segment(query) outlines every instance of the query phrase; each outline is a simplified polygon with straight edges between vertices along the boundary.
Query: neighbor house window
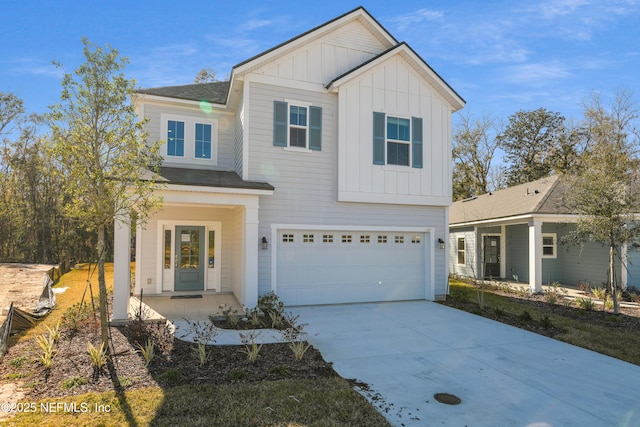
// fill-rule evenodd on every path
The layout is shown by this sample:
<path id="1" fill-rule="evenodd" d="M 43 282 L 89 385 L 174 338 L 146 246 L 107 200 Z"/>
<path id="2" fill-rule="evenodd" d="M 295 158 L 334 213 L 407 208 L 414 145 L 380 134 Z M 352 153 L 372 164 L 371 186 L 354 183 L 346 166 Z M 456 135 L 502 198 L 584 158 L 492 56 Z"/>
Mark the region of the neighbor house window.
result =
<path id="1" fill-rule="evenodd" d="M 322 121 L 322 108 L 295 101 L 288 102 L 274 101 L 274 146 L 289 147 L 321 151 Z"/>
<path id="2" fill-rule="evenodd" d="M 465 238 L 462 237 L 457 239 L 457 263 L 460 265 L 464 265 L 466 264 L 465 255 Z"/>
<path id="3" fill-rule="evenodd" d="M 167 155 L 169 156 L 184 157 L 184 122 L 180 121 L 169 120 L 167 127 Z"/>
<path id="4" fill-rule="evenodd" d="M 542 233 L 542 258 L 557 258 L 557 239 L 555 233 Z"/>
<path id="5" fill-rule="evenodd" d="M 379 165 L 394 165 L 421 168 L 423 167 L 423 155 L 422 142 L 423 138 L 422 119 L 418 117 L 402 117 L 390 115 L 380 112 L 373 112 L 373 163 Z"/>

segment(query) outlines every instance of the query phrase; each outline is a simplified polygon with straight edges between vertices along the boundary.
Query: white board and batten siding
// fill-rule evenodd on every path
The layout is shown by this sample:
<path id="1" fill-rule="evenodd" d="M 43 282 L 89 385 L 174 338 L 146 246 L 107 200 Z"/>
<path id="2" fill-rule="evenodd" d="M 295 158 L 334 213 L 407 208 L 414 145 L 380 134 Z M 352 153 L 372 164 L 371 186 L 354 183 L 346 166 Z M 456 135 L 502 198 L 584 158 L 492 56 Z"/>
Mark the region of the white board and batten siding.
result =
<path id="1" fill-rule="evenodd" d="M 371 71 L 340 87 L 339 108 L 339 201 L 400 203 L 437 206 L 448 206 L 451 201 L 451 106 L 411 68 L 399 54 L 380 64 Z M 373 112 L 382 112 L 388 115 L 408 118 L 419 117 L 423 119 L 423 142 L 424 164 L 422 168 L 412 168 L 387 165 L 374 165 L 372 161 Z"/>
<path id="2" fill-rule="evenodd" d="M 282 57 L 275 60 L 256 72 L 277 79 L 325 85 L 338 76 L 354 68 L 382 52 L 389 47 L 374 37 L 364 25 L 356 20 L 344 26 L 338 28 L 300 48 L 286 54 Z"/>

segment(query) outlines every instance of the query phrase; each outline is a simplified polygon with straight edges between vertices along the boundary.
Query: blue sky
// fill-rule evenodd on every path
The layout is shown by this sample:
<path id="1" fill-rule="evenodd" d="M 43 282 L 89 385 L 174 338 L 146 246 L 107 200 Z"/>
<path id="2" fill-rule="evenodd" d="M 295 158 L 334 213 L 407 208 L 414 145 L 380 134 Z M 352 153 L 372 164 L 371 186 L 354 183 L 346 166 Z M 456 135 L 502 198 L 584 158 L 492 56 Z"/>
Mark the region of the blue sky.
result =
<path id="1" fill-rule="evenodd" d="M 83 61 L 81 39 L 84 35 L 98 45 L 112 45 L 131 60 L 125 74 L 137 80 L 139 87 L 153 87 L 191 83 L 199 70 L 207 66 L 224 78 L 235 64 L 361 5 L 365 7 L 398 41 L 405 41 L 468 102 L 464 111 L 474 117 L 489 114 L 505 120 L 516 111 L 543 107 L 575 119 L 581 118 L 581 102 L 597 90 L 606 98 L 622 87 L 633 92 L 637 101 L 640 94 L 640 0 L 444 1 L 418 0 L 361 2 L 327 0 L 320 2 L 244 1 L 240 2 L 216 1 L 55 0 L 5 0 L 0 15 L 0 92 L 12 92 L 24 100 L 27 111 L 41 113 L 59 100 L 61 72 L 50 63 L 54 60 L 62 62 L 66 71 L 72 71 Z"/>

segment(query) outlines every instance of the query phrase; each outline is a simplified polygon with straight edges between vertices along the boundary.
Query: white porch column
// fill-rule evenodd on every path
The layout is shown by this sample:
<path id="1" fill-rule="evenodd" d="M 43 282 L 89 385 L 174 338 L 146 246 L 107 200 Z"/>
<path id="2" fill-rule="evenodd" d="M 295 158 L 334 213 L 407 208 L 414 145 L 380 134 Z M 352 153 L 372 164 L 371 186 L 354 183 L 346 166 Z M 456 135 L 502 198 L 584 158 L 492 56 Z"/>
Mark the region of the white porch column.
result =
<path id="1" fill-rule="evenodd" d="M 114 227 L 114 273 L 113 296 L 113 311 L 111 321 L 124 321 L 128 320 L 128 310 L 130 291 L 130 218 L 128 215 L 122 217 L 121 221 L 116 221 Z"/>
<path id="2" fill-rule="evenodd" d="M 258 250 L 259 246 L 258 229 L 258 207 L 245 206 L 244 231 L 244 269 L 243 273 L 244 279 L 244 291 L 240 303 L 249 309 L 257 306 L 258 298 Z"/>
<path id="3" fill-rule="evenodd" d="M 529 280 L 531 292 L 538 292 L 542 291 L 542 222 L 538 220 L 532 219 L 529 222 Z"/>

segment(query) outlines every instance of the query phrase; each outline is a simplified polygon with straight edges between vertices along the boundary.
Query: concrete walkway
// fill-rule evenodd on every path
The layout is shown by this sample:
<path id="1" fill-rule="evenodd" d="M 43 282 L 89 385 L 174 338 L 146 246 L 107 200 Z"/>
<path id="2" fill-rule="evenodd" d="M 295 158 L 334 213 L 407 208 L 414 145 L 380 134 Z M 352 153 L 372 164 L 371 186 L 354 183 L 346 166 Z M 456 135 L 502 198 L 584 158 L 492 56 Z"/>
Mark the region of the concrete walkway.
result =
<path id="1" fill-rule="evenodd" d="M 555 427 L 640 426 L 640 367 L 468 313 L 427 301 L 302 307 L 292 309 L 308 327 L 309 340 L 343 377 L 356 379 L 370 386 L 361 392 L 396 426 L 504 426 Z M 457 405 L 445 405 L 434 400 L 435 393 L 451 393 L 463 401 Z"/>

